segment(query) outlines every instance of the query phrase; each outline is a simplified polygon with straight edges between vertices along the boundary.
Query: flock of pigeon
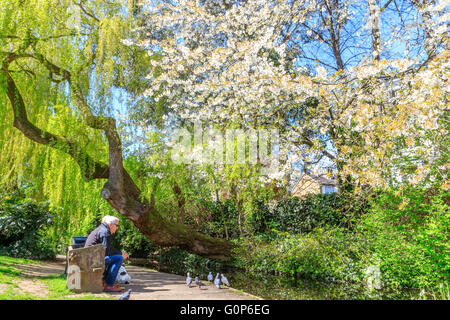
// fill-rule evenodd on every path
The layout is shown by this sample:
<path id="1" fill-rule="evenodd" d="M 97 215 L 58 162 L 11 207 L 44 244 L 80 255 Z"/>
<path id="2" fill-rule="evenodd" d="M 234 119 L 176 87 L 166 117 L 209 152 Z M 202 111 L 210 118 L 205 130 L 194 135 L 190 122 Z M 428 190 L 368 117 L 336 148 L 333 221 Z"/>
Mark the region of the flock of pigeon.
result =
<path id="1" fill-rule="evenodd" d="M 225 274 L 220 274 L 220 278 L 219 279 L 219 274 L 218 272 L 214 280 L 214 282 L 215 286 L 219 289 L 221 289 L 221 284 L 226 285 L 224 286 L 230 287 L 230 285 L 228 279 L 223 275 Z M 201 289 L 202 286 L 206 286 L 203 282 L 202 283 L 197 275 L 194 280 L 196 285 Z M 186 281 L 186 285 L 190 288 L 192 283 L 192 279 L 189 272 L 188 271 Z M 211 272 L 210 271 L 207 277 L 207 280 L 211 282 L 213 281 L 213 276 Z"/>
<path id="2" fill-rule="evenodd" d="M 219 274 L 218 272 L 214 280 L 214 282 L 215 286 L 219 289 L 221 289 L 221 284 L 226 285 L 224 286 L 230 287 L 230 285 L 228 279 L 223 275 L 225 274 L 220 274 L 220 278 L 219 279 Z M 119 300 L 129 300 L 131 293 L 132 289 L 129 289 L 123 294 L 119 297 Z M 201 289 L 202 286 L 206 286 L 203 282 L 202 283 L 197 275 L 194 280 L 196 285 Z M 187 273 L 186 283 L 189 288 L 190 288 L 192 283 L 192 279 L 190 275 L 190 273 Z M 210 271 L 207 277 L 207 280 L 211 282 L 213 281 L 213 276 L 211 272 Z"/>

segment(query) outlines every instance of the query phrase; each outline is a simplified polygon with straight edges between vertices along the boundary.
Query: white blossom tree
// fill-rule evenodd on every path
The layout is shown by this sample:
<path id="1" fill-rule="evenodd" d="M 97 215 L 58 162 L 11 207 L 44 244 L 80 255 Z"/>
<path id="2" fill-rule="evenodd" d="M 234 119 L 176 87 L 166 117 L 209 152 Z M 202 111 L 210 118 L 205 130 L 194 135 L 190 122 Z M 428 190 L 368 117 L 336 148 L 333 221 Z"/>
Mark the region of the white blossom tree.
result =
<path id="1" fill-rule="evenodd" d="M 135 43 L 147 49 L 150 55 L 157 57 L 152 62 L 154 72 L 149 76 L 153 84 L 144 94 L 157 102 L 163 101 L 170 112 L 165 127 L 178 123 L 202 120 L 220 129 L 234 126 L 244 129 L 279 128 L 281 170 L 290 175 L 292 161 L 299 160 L 305 164 L 319 163 L 324 156 L 336 163 L 340 177 L 350 174 L 362 184 L 385 186 L 389 184 L 388 173 L 394 160 L 399 157 L 398 139 L 406 138 L 411 143 L 412 139 L 420 146 L 429 145 L 429 131 L 414 125 L 414 119 L 427 119 L 440 134 L 446 133 L 445 126 L 439 121 L 444 121 L 446 72 L 446 7 L 436 1 L 427 5 L 414 1 L 326 1 L 207 1 L 181 0 L 175 2 L 143 1 L 142 5 L 147 14 L 146 24 L 139 29 L 141 40 Z M 316 56 L 308 56 L 301 46 L 310 46 L 314 41 L 318 44 Z M 317 68 L 308 72 L 304 59 L 315 59 Z M 412 112 L 411 105 L 417 101 L 419 95 L 424 102 Z M 326 52 L 320 48 L 328 49 L 334 62 L 327 63 Z M 369 42 L 373 45 L 364 47 L 355 53 L 358 44 Z"/>

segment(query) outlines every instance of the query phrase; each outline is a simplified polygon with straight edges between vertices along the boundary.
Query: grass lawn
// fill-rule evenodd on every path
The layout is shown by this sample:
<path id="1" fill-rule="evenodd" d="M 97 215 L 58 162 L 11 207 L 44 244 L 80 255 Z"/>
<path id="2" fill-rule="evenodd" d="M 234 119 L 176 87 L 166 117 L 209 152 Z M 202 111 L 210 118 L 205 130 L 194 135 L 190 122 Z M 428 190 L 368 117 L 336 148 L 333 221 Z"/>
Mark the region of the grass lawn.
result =
<path id="1" fill-rule="evenodd" d="M 43 262 L 31 260 L 4 256 L 0 256 L 0 300 L 117 300 L 117 297 L 111 296 L 104 294 L 77 294 L 71 291 L 66 288 L 66 274 L 53 274 L 41 277 L 30 278 L 17 266 L 30 265 L 39 265 Z"/>

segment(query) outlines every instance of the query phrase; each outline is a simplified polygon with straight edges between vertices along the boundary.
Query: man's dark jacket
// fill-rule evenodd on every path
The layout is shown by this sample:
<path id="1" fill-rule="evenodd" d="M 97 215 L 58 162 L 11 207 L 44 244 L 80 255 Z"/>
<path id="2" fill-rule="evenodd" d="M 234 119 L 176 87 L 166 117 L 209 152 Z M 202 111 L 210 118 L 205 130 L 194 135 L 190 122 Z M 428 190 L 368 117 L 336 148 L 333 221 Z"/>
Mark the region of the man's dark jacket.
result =
<path id="1" fill-rule="evenodd" d="M 122 253 L 121 251 L 116 249 L 111 246 L 111 239 L 110 241 L 111 235 L 110 230 L 107 224 L 105 223 L 101 223 L 95 230 L 90 233 L 85 243 L 85 247 L 88 247 L 93 245 L 102 244 L 106 247 L 105 256 L 118 255 L 116 254 L 121 255 Z"/>

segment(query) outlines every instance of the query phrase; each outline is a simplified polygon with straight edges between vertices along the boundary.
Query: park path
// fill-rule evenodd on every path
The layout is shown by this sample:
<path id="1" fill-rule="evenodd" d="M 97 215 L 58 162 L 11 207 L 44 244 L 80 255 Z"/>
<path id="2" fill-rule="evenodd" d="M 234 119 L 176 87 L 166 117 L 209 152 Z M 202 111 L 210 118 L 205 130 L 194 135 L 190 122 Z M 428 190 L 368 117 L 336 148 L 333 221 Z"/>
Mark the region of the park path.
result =
<path id="1" fill-rule="evenodd" d="M 230 288 L 217 289 L 212 283 L 202 280 L 206 287 L 198 288 L 195 284 L 188 288 L 185 283 L 185 277 L 181 276 L 157 271 L 137 266 L 125 265 L 127 271 L 131 277 L 131 283 L 122 285 L 126 290 L 132 289 L 130 300 L 258 300 L 258 297 Z M 51 274 L 60 274 L 64 273 L 65 265 L 65 256 L 58 256 L 56 261 L 45 262 L 41 265 L 24 265 L 20 267 L 29 277 L 37 278 Z M 119 297 L 122 293 L 108 293 Z M 106 293 L 98 294 L 90 294 L 88 295 L 94 295 L 105 296 Z"/>
<path id="2" fill-rule="evenodd" d="M 132 280 L 130 285 L 124 285 L 126 289 L 132 288 L 132 294 L 135 300 L 250 300 L 258 299 L 257 297 L 228 288 L 218 289 L 212 284 L 204 280 L 201 281 L 207 285 L 201 288 L 191 284 L 191 288 L 186 287 L 185 277 L 177 275 L 166 273 L 156 271 L 134 266 L 126 266 L 127 272 L 131 275 Z"/>

